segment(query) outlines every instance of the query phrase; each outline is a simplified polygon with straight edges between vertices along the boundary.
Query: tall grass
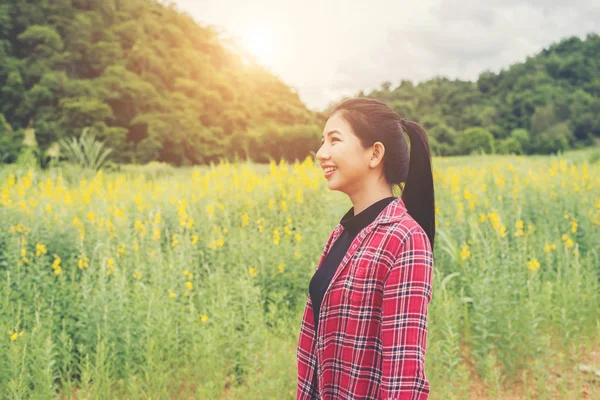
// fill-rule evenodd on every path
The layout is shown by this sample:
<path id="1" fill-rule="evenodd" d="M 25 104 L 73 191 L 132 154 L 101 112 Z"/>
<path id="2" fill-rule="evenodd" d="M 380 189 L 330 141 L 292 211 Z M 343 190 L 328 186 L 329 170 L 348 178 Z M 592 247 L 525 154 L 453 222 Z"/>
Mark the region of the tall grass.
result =
<path id="1" fill-rule="evenodd" d="M 249 164 L 221 164 L 209 167 L 146 173 L 136 170 L 77 178 L 60 171 L 1 171 L 0 212 L 0 384 L 4 398 L 50 398 L 54 396 L 84 398 L 295 398 L 295 348 L 309 282 L 329 232 L 351 205 L 344 194 L 328 191 L 319 169 L 309 158 L 300 164 L 271 164 L 267 169 Z M 430 305 L 426 373 L 432 385 L 431 399 L 463 399 L 475 395 L 502 398 L 510 389 L 530 398 L 579 398 L 584 387 L 593 387 L 592 378 L 573 374 L 574 381 L 556 381 L 555 370 L 569 370 L 598 344 L 600 320 L 600 228 L 600 163 L 570 157 L 480 157 L 435 160 L 437 230 L 433 299 Z"/>

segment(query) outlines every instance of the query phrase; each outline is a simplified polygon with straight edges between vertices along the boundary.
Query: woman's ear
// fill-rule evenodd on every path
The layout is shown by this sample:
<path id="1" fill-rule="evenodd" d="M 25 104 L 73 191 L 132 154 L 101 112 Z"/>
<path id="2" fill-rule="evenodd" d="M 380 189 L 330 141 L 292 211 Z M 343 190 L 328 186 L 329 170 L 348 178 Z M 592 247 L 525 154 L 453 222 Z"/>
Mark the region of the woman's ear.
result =
<path id="1" fill-rule="evenodd" d="M 385 151 L 385 149 L 384 145 L 380 142 L 375 142 L 372 147 L 372 153 L 371 158 L 369 163 L 370 167 L 374 168 L 376 167 L 382 162 Z"/>

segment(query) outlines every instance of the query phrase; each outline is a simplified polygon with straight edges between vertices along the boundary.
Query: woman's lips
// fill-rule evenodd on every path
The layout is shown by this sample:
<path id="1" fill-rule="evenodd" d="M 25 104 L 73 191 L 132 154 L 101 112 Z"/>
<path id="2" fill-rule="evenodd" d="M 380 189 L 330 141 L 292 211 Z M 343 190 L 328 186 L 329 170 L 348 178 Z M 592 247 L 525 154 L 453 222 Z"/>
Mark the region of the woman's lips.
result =
<path id="1" fill-rule="evenodd" d="M 332 171 L 326 172 L 324 173 L 324 177 L 327 179 L 333 175 L 337 170 L 337 168 Z"/>

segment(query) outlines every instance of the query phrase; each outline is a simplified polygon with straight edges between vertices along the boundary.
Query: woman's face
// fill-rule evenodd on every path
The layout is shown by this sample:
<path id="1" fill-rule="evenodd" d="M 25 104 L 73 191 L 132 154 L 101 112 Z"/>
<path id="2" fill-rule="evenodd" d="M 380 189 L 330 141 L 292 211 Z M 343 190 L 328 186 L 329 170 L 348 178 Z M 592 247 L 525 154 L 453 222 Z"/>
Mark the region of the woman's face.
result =
<path id="1" fill-rule="evenodd" d="M 364 182 L 369 171 L 369 160 L 372 153 L 369 148 L 365 149 L 361 146 L 359 138 L 353 132 L 352 128 L 342 117 L 340 112 L 336 112 L 328 120 L 323 130 L 322 145 L 316 154 L 318 160 L 324 170 L 324 176 L 327 181 L 327 185 L 330 190 L 337 190 L 350 195 L 364 186 Z M 335 167 L 334 172 L 329 172 L 328 167 Z"/>

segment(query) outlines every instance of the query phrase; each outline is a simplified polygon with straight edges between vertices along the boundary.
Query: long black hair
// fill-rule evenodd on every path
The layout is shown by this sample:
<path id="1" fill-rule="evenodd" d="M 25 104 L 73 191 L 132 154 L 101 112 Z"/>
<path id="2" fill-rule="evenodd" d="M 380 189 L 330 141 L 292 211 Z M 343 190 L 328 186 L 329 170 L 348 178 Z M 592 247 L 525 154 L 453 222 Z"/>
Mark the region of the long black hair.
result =
<path id="1" fill-rule="evenodd" d="M 429 239 L 432 249 L 434 245 L 435 229 L 435 208 L 434 189 L 430 150 L 427 135 L 422 126 L 416 122 L 405 119 L 401 117 L 382 101 L 369 98 L 353 98 L 344 101 L 333 109 L 331 115 L 337 112 L 349 123 L 364 148 L 371 146 L 378 141 L 384 145 L 385 149 L 383 161 L 383 169 L 385 178 L 388 184 L 400 186 L 403 182 L 402 198 L 411 217 L 423 228 Z M 410 146 L 404 136 L 405 132 L 409 138 Z"/>

